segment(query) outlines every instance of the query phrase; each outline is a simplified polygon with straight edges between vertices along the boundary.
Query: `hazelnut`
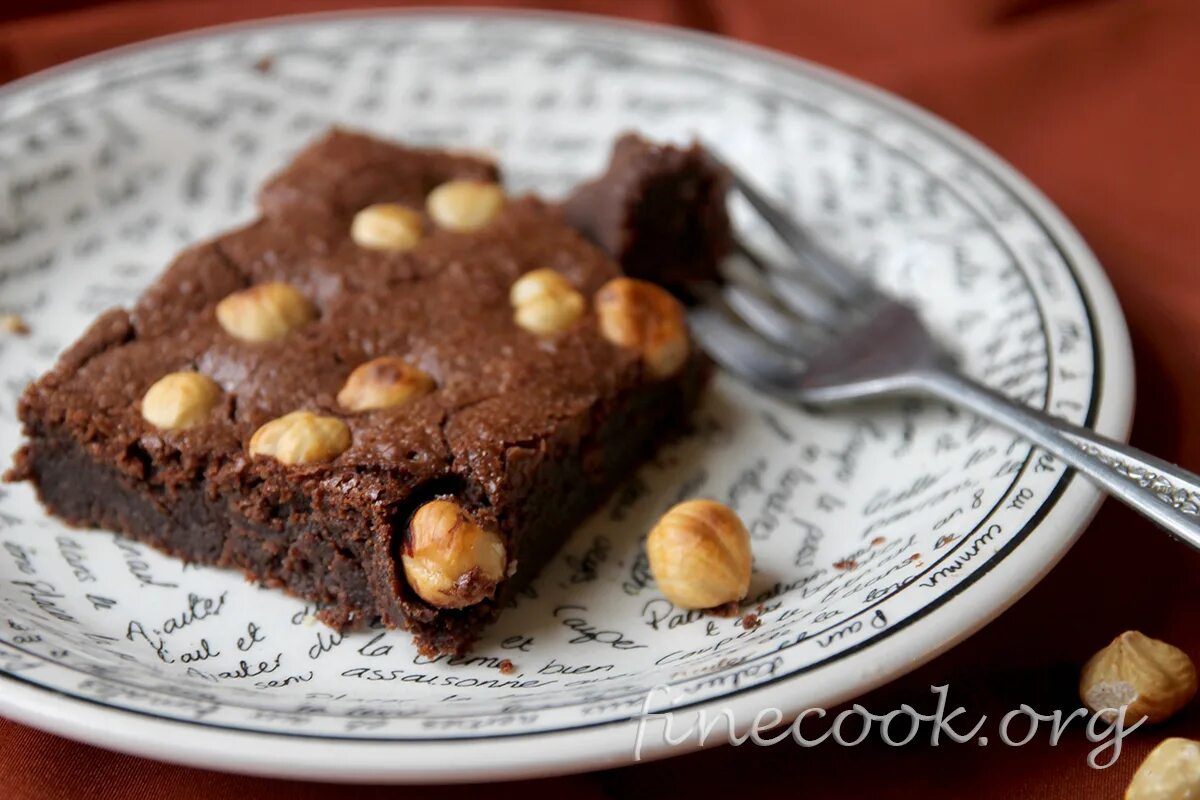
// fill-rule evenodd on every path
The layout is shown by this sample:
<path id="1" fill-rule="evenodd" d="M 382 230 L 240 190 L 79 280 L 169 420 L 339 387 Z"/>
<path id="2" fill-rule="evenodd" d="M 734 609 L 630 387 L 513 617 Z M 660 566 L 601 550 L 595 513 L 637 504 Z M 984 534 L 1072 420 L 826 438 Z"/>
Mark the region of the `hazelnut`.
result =
<path id="1" fill-rule="evenodd" d="M 1161 722 L 1172 716 L 1190 701 L 1197 691 L 1197 672 L 1190 658 L 1178 648 L 1135 631 L 1122 633 L 1105 648 L 1094 655 L 1083 668 L 1080 683 L 1080 695 L 1086 705 L 1095 712 L 1108 711 L 1101 716 L 1108 721 L 1115 719 L 1119 706 L 1126 705 L 1126 722 L 1133 723 L 1143 718 L 1150 723 Z"/>
<path id="2" fill-rule="evenodd" d="M 480 229 L 492 221 L 504 206 L 505 198 L 502 188 L 494 183 L 469 180 L 452 180 L 436 187 L 427 197 L 426 208 L 434 222 L 446 229 L 458 232 L 470 232 Z"/>
<path id="3" fill-rule="evenodd" d="M 688 358 L 689 346 L 685 312 L 678 300 L 662 288 L 644 281 L 622 277 L 608 281 L 595 295 L 594 302 L 602 335 L 615 345 L 637 350 L 650 375 L 656 378 L 666 378 L 676 373 Z"/>
<path id="4" fill-rule="evenodd" d="M 431 392 L 436 386 L 431 376 L 399 358 L 390 356 L 377 358 L 362 364 L 353 370 L 337 396 L 337 402 L 344 408 L 356 412 L 393 407 L 402 404 L 408 400 Z"/>
<path id="5" fill-rule="evenodd" d="M 401 554 L 404 573 L 412 589 L 425 601 L 438 608 L 461 608 L 475 604 L 492 595 L 497 585 L 506 575 L 506 548 L 496 532 L 482 527 L 453 500 L 437 499 L 423 504 L 412 516 Z"/>
<path id="6" fill-rule="evenodd" d="M 351 434 L 346 424 L 335 417 L 321 416 L 308 411 L 296 411 L 262 425 L 252 436 L 249 443 L 249 451 L 252 456 L 262 455 L 272 457 L 285 465 L 304 465 L 331 460 L 349 448 L 351 441 Z"/>
<path id="7" fill-rule="evenodd" d="M 1163 741 L 1146 757 L 1135 773 L 1125 793 L 1125 800 L 1200 800 L 1200 742 L 1174 737 Z"/>
<path id="8" fill-rule="evenodd" d="M 689 609 L 708 609 L 736 602 L 744 598 L 749 589 L 752 561 L 749 534 L 742 522 L 730 508 L 716 501 L 702 499 L 683 502 L 670 509 L 656 524 L 647 538 L 646 547 L 650 568 L 661 591 L 677 607 Z"/>
<path id="9" fill-rule="evenodd" d="M 399 204 L 382 203 L 369 206 L 359 211 L 354 217 L 351 227 L 351 238 L 358 245 L 365 248 L 377 250 L 402 251 L 413 249 L 420 241 L 422 236 L 422 217 L 418 211 Z"/>
<path id="10" fill-rule="evenodd" d="M 563 276 L 551 269 L 542 268 L 526 273 L 515 281 L 510 290 L 510 302 L 514 310 L 514 320 L 519 327 L 537 335 L 550 335 L 566 329 L 582 316 L 585 308 L 585 299 Z"/>
<path id="11" fill-rule="evenodd" d="M 159 429 L 166 430 L 185 429 L 203 421 L 217 403 L 221 393 L 219 386 L 210 378 L 198 372 L 183 371 L 170 373 L 157 380 L 146 392 L 141 403 L 141 412 L 144 419 Z"/>
<path id="12" fill-rule="evenodd" d="M 236 338 L 251 342 L 264 342 L 283 338 L 291 331 L 316 318 L 316 310 L 308 299 L 297 290 L 287 284 L 274 282 L 257 285 L 231 294 L 219 302 L 216 307 L 217 319 L 223 329 Z"/>

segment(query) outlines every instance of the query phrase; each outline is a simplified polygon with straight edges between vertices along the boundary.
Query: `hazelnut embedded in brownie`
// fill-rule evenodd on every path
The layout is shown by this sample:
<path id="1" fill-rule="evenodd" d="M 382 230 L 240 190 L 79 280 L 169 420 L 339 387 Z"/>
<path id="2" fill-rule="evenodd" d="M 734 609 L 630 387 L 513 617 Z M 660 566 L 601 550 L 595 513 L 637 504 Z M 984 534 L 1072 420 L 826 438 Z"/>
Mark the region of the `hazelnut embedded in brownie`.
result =
<path id="1" fill-rule="evenodd" d="M 461 652 L 584 517 L 689 414 L 704 381 L 705 363 L 689 342 L 682 308 L 664 289 L 623 275 L 618 264 L 564 221 L 562 212 L 533 197 L 505 197 L 495 165 L 477 158 L 413 149 L 337 129 L 307 148 L 261 190 L 256 222 L 185 251 L 131 309 L 107 311 L 24 395 L 19 410 L 27 438 L 9 478 L 31 480 L 49 511 L 70 523 L 116 530 L 190 561 L 240 568 L 251 578 L 318 602 L 322 620 L 340 629 L 370 617 L 411 631 L 425 652 Z M 587 218 L 577 205 L 571 219 Z"/>

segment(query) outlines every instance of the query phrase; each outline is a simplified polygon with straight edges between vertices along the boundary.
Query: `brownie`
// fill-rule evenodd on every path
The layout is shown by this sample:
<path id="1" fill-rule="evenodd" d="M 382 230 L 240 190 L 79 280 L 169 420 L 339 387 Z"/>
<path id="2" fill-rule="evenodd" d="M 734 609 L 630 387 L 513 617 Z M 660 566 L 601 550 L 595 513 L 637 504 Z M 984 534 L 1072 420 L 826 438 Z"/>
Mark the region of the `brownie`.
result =
<path id="1" fill-rule="evenodd" d="M 400 146 L 337 129 L 302 151 L 259 195 L 260 217 L 249 225 L 184 251 L 130 310 L 110 309 L 23 396 L 19 408 L 27 439 L 8 478 L 32 481 L 48 511 L 72 524 L 115 530 L 191 562 L 238 568 L 255 580 L 317 602 L 323 622 L 341 630 L 371 618 L 410 631 L 424 653 L 462 652 L 611 489 L 687 419 L 706 377 L 706 362 L 693 348 L 669 375 L 649 367 L 644 351 L 614 339 L 594 302 L 598 291 L 623 274 L 616 260 L 576 231 L 600 229 L 576 196 L 566 213 L 531 196 L 507 199 L 491 221 L 470 232 L 443 226 L 426 209 L 431 191 L 451 181 L 497 182 L 497 167 L 478 158 Z M 416 591 L 406 572 L 415 512 L 435 500 L 450 500 L 469 523 L 503 543 L 506 574 L 485 586 L 477 570 L 455 584 L 466 595 L 482 587 L 482 596 L 457 608 L 430 602 Z M 225 298 L 283 283 L 304 300 L 308 313 L 290 321 L 287 335 L 259 342 L 238 337 L 220 315 Z M 518 325 L 510 295 L 515 281 L 535 270 L 550 270 L 585 301 L 574 320 L 550 336 Z M 342 393 L 357 368 L 390 360 L 428 380 L 425 390 L 396 405 L 348 411 Z M 359 245 L 351 234 L 359 210 L 378 203 L 400 204 L 419 220 L 422 238 L 412 249 L 384 250 Z M 149 391 L 172 373 L 184 373 L 212 394 L 199 420 L 177 428 L 149 422 Z M 313 461 L 258 448 L 276 421 L 298 411 L 312 412 L 333 451 Z M 651 253 L 652 208 L 638 201 L 636 244 L 618 255 Z M 674 210 L 666 223 L 671 237 L 682 235 Z M 713 211 L 685 212 L 690 227 Z M 659 275 L 679 275 L 680 270 L 660 264 Z M 601 201 L 596 217 L 612 213 Z"/>
<path id="2" fill-rule="evenodd" d="M 576 188 L 561 205 L 567 220 L 616 259 L 627 275 L 679 288 L 699 280 L 717 280 L 719 261 L 730 248 L 731 235 L 726 206 L 729 177 L 712 163 L 698 143 L 682 148 L 649 141 L 629 132 L 616 141 L 607 170 L 597 178 Z"/>

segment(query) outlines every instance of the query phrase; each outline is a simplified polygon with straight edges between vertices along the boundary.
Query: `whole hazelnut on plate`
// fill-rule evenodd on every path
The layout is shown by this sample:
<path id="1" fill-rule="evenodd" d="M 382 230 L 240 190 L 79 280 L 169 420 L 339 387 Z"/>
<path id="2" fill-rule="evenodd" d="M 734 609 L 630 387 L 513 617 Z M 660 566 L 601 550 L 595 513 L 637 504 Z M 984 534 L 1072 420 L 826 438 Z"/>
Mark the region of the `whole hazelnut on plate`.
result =
<path id="1" fill-rule="evenodd" d="M 336 397 L 339 405 L 348 410 L 356 412 L 394 407 L 432 391 L 436 387 L 433 378 L 426 373 L 397 357 L 385 356 L 363 363 L 353 370 Z"/>
<path id="2" fill-rule="evenodd" d="M 507 571 L 507 556 L 505 547 L 497 532 L 483 527 L 454 500 L 436 499 L 421 505 L 412 516 L 401 550 L 402 565 L 406 579 L 416 594 L 436 608 L 461 608 L 473 605 L 492 595 Z"/>
<path id="3" fill-rule="evenodd" d="M 666 378 L 676 373 L 684 364 L 690 352 L 685 312 L 680 302 L 667 291 L 651 283 L 622 276 L 609 281 L 595 294 L 594 303 L 602 335 L 616 346 L 637 350 L 651 377 Z"/>
<path id="4" fill-rule="evenodd" d="M 345 423 L 335 417 L 317 415 L 309 411 L 295 411 L 266 423 L 255 432 L 249 441 L 249 451 L 252 456 L 262 455 L 271 457 L 286 465 L 303 465 L 324 462 L 335 458 L 351 446 L 351 434 Z"/>
<path id="5" fill-rule="evenodd" d="M 1129 631 L 1120 635 L 1088 661 L 1083 668 L 1079 688 L 1081 698 L 1088 707 L 1096 712 L 1107 710 L 1102 716 L 1109 721 L 1115 719 L 1118 707 L 1126 706 L 1125 719 L 1129 725 L 1145 717 L 1148 723 L 1163 722 L 1191 701 L 1197 690 L 1197 671 L 1190 658 L 1181 650 L 1165 642 L 1148 637 L 1138 631 Z"/>
<path id="6" fill-rule="evenodd" d="M 752 565 L 752 556 L 748 531 L 735 512 L 724 504 L 711 500 L 700 499 L 682 502 L 669 510 L 656 524 L 647 538 L 646 549 L 651 571 L 661 591 L 676 606 L 687 609 L 709 609 L 740 601 L 748 594 Z"/>
<path id="7" fill-rule="evenodd" d="M 452 180 L 438 186 L 426 198 L 426 208 L 430 216 L 439 227 L 458 232 L 470 232 L 483 228 L 497 216 L 505 204 L 505 196 L 502 188 L 495 183 L 470 180 Z"/>
<path id="8" fill-rule="evenodd" d="M 569 327 L 584 314 L 585 300 L 567 279 L 552 269 L 544 268 L 527 272 L 516 280 L 510 288 L 509 298 L 514 311 L 514 320 L 519 327 L 537 335 L 544 336 L 557 333 Z"/>
<path id="9" fill-rule="evenodd" d="M 223 329 L 233 337 L 247 342 L 264 342 L 281 339 L 297 328 L 316 318 L 316 310 L 310 301 L 300 292 L 288 284 L 276 282 L 268 282 L 232 293 L 220 301 L 216 307 L 217 320 Z"/>
<path id="10" fill-rule="evenodd" d="M 361 210 L 354 216 L 351 227 L 351 238 L 358 245 L 367 249 L 390 251 L 404 251 L 412 249 L 422 240 L 422 216 L 418 211 L 402 205 L 391 203 L 381 203 L 369 206 Z"/>
<path id="11" fill-rule="evenodd" d="M 141 412 L 144 419 L 161 430 L 175 430 L 188 428 L 204 420 L 220 398 L 221 389 L 212 379 L 198 372 L 182 371 L 167 374 L 156 381 L 144 394 L 141 404 Z"/>
<path id="12" fill-rule="evenodd" d="M 1138 768 L 1126 790 L 1125 800 L 1200 800 L 1200 742 L 1175 737 L 1164 740 L 1149 754 Z"/>

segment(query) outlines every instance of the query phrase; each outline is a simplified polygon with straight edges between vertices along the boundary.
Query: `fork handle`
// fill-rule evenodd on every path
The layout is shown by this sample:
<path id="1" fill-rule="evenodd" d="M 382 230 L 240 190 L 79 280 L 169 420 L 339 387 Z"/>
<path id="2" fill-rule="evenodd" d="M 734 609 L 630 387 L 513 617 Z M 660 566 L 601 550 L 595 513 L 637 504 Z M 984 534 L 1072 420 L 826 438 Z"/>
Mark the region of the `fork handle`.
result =
<path id="1" fill-rule="evenodd" d="M 1001 394 L 954 371 L 936 369 L 919 375 L 919 388 L 939 398 L 963 407 L 1014 432 L 1078 470 L 1113 496 L 1147 516 L 1180 540 L 1200 551 L 1200 476 L 1121 443 L 1013 401 Z"/>

